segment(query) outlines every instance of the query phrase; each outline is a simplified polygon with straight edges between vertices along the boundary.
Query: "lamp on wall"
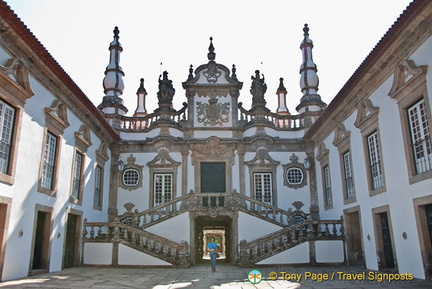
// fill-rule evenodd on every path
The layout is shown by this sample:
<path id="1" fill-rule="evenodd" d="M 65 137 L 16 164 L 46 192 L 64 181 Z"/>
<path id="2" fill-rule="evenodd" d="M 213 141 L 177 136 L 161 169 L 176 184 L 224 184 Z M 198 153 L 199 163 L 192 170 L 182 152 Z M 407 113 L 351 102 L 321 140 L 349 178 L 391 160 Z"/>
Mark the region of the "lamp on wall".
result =
<path id="1" fill-rule="evenodd" d="M 123 171 L 124 167 L 124 163 L 122 159 L 119 159 L 118 164 L 118 169 L 120 172 Z"/>
<path id="2" fill-rule="evenodd" d="M 310 157 L 306 157 L 304 160 L 303 164 L 306 170 L 309 170 L 311 168 L 312 164 L 310 159 L 308 158 Z"/>

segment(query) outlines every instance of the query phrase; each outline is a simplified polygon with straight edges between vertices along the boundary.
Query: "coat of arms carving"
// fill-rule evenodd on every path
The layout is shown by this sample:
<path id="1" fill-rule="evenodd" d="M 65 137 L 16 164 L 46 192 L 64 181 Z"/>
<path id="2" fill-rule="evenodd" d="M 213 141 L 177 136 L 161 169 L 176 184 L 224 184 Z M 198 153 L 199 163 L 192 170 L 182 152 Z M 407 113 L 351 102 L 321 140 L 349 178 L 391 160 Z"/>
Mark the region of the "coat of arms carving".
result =
<path id="1" fill-rule="evenodd" d="M 204 103 L 200 101 L 196 101 L 197 107 L 196 105 L 197 113 L 197 119 L 199 123 L 203 123 L 205 127 L 206 125 L 214 126 L 218 125 L 221 126 L 229 121 L 230 103 L 228 102 L 222 103 L 218 103 L 218 99 L 215 97 L 211 97 L 208 101 L 208 103 Z"/>

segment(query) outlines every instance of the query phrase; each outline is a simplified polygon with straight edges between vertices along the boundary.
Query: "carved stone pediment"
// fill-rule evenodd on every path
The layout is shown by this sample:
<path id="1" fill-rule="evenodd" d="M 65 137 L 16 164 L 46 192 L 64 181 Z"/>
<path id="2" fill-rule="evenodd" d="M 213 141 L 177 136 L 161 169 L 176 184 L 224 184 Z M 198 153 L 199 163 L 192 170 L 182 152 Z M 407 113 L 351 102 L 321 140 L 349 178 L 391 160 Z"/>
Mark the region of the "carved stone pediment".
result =
<path id="1" fill-rule="evenodd" d="M 393 98 L 406 86 L 413 82 L 419 78 L 425 78 L 428 66 L 417 66 L 413 60 L 405 60 L 399 64 L 396 68 L 394 74 L 394 78 L 393 82 L 392 87 L 388 95 Z"/>
<path id="2" fill-rule="evenodd" d="M 280 162 L 274 160 L 269 156 L 268 151 L 265 147 L 259 147 L 256 152 L 256 156 L 251 160 L 247 162 L 244 163 L 249 166 L 253 165 L 270 166 L 276 166 L 280 164 Z"/>
<path id="3" fill-rule="evenodd" d="M 323 142 L 320 142 L 318 146 L 318 150 L 316 158 L 318 161 L 322 163 L 323 162 L 326 160 L 328 160 L 329 150 L 328 150 Z"/>
<path id="4" fill-rule="evenodd" d="M 374 106 L 370 99 L 365 99 L 359 103 L 357 107 L 357 117 L 355 122 L 354 125 L 362 131 L 367 127 L 368 127 L 370 123 L 376 122 L 378 118 L 379 108 Z"/>
<path id="5" fill-rule="evenodd" d="M 75 137 L 75 144 L 77 148 L 84 152 L 86 152 L 88 148 L 92 145 L 90 134 L 90 130 L 88 126 L 84 125 L 81 125 L 80 130 L 74 133 Z"/>
<path id="6" fill-rule="evenodd" d="M 19 90 L 13 93 L 17 96 L 17 92 L 20 92 L 19 96 L 21 96 L 21 101 L 24 102 L 28 98 L 29 98 L 35 94 L 33 92 L 29 82 L 29 75 L 28 70 L 21 61 L 17 58 L 11 58 L 6 62 L 4 66 L 0 64 L 0 76 L 5 80 L 11 83 L 14 83 Z"/>
<path id="7" fill-rule="evenodd" d="M 46 108 L 45 109 L 46 121 L 47 125 L 50 125 L 50 129 L 54 129 L 56 134 L 62 134 L 65 129 L 70 126 L 67 115 L 67 109 L 66 105 L 59 100 L 54 100 L 51 106 Z"/>
<path id="8" fill-rule="evenodd" d="M 173 160 L 169 154 L 169 150 L 167 148 L 163 147 L 158 149 L 158 153 L 156 157 L 151 161 L 146 164 L 149 166 L 161 166 L 176 167 L 180 165 L 181 163 L 174 160 Z"/>
<path id="9" fill-rule="evenodd" d="M 336 128 L 333 143 L 334 146 L 338 147 L 342 146 L 344 142 L 349 141 L 351 133 L 350 131 L 346 130 L 346 129 L 343 123 L 339 123 Z"/>
<path id="10" fill-rule="evenodd" d="M 206 143 L 199 144 L 195 144 L 191 145 L 192 155 L 193 159 L 197 158 L 211 160 L 221 160 L 230 159 L 231 166 L 233 165 L 234 159 L 234 151 L 236 147 L 235 144 L 222 143 L 220 139 L 216 137 L 211 137 L 207 139 Z"/>
<path id="11" fill-rule="evenodd" d="M 105 142 L 101 142 L 100 146 L 99 147 L 96 151 L 96 156 L 98 164 L 99 163 L 104 163 L 109 159 L 108 152 L 108 148 Z"/>

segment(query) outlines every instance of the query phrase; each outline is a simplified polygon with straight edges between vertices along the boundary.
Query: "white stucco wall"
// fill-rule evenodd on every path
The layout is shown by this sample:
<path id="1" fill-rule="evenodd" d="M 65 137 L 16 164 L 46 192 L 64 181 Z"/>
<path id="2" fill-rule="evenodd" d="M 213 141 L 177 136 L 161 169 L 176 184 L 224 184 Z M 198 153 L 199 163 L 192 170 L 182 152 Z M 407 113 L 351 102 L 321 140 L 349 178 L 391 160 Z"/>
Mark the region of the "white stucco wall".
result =
<path id="1" fill-rule="evenodd" d="M 119 244 L 119 248 L 118 263 L 120 265 L 124 265 L 155 266 L 173 266 L 169 263 L 149 255 L 136 250 L 126 246 L 122 244 Z"/>
<path id="2" fill-rule="evenodd" d="M 319 263 L 340 263 L 344 262 L 344 250 L 343 241 L 317 241 L 315 242 L 315 246 L 316 262 Z"/>
<path id="3" fill-rule="evenodd" d="M 310 252 L 309 244 L 310 243 L 306 242 L 299 245 L 280 253 L 273 256 L 257 263 L 257 265 L 262 265 L 269 264 L 267 265 L 276 264 L 297 264 L 308 263 L 310 260 L 309 256 Z"/>
<path id="4" fill-rule="evenodd" d="M 113 245 L 109 243 L 85 243 L 84 246 L 84 256 L 83 263 L 86 265 L 111 265 L 112 263 L 112 249 Z"/>
<path id="5" fill-rule="evenodd" d="M 239 212 L 238 223 L 238 241 L 245 240 L 249 242 L 277 231 L 283 228 L 273 224 L 260 219 L 242 212 Z"/>
<path id="6" fill-rule="evenodd" d="M 175 217 L 169 219 L 165 221 L 146 228 L 146 231 L 163 237 L 178 243 L 182 241 L 187 241 L 190 245 L 190 224 L 189 213 L 187 212 L 182 214 Z"/>

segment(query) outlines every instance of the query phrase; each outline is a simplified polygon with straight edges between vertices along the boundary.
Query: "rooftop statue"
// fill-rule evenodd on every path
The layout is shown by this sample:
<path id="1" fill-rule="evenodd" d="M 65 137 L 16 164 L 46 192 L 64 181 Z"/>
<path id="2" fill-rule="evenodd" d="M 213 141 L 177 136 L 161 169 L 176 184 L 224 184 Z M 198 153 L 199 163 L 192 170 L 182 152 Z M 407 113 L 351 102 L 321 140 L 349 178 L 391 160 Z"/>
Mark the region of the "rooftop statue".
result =
<path id="1" fill-rule="evenodd" d="M 253 96 L 253 100 L 252 98 L 253 103 L 266 103 L 265 98 L 264 100 L 264 95 L 267 89 L 267 85 L 265 83 L 265 79 L 263 74 L 261 79 L 260 75 L 260 71 L 256 69 L 255 73 L 255 77 L 251 75 L 252 83 L 250 91 Z"/>
<path id="2" fill-rule="evenodd" d="M 173 86 L 172 82 L 173 81 L 168 79 L 168 72 L 164 70 L 163 74 L 163 78 L 161 80 L 162 75 L 160 75 L 159 80 L 159 90 L 157 94 L 159 102 L 159 104 L 167 103 L 171 103 L 173 99 L 173 95 L 175 94 L 175 90 Z"/>

